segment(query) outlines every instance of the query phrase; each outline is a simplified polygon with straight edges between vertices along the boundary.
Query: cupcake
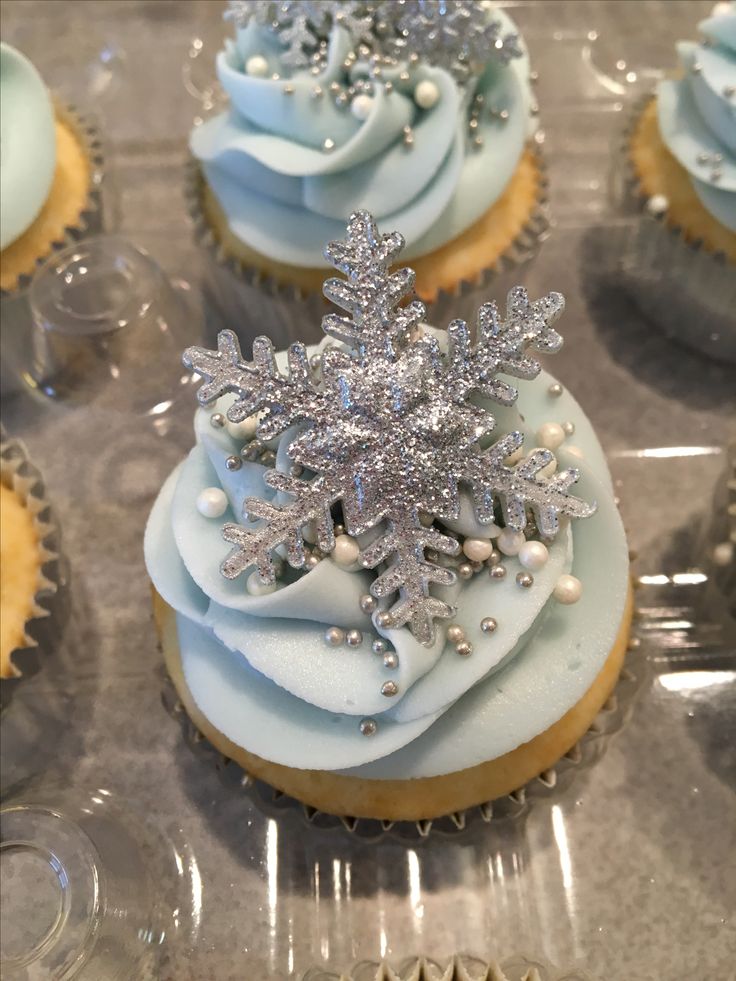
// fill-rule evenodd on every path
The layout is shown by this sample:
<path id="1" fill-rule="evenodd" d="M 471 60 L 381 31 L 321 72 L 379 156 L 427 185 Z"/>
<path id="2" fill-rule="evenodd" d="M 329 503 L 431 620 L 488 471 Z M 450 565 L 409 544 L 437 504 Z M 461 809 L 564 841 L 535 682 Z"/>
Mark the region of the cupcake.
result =
<path id="1" fill-rule="evenodd" d="M 399 305 L 414 290 L 413 270 L 393 268 L 405 243 L 399 234 L 380 235 L 370 215 L 360 211 L 349 218 L 347 238 L 326 247 L 327 260 L 346 275 L 326 280 L 324 294 L 345 311 L 324 316 L 325 343 L 314 349 L 295 344 L 277 355 L 267 337 L 256 338 L 252 363 L 242 358 L 235 333 L 222 331 L 216 352 L 191 347 L 183 361 L 203 379 L 195 421 L 196 446 L 165 482 L 146 526 L 145 558 L 155 591 L 155 616 L 168 669 L 192 720 L 218 749 L 264 781 L 323 812 L 388 820 L 434 818 L 508 793 L 549 767 L 576 743 L 608 697 L 622 667 L 631 616 L 627 546 L 603 452 L 582 409 L 538 363 L 534 353 L 556 351 L 563 341 L 552 325 L 565 305 L 556 292 L 532 302 L 521 287 L 510 291 L 505 315 L 491 302 L 480 307 L 475 344 L 464 321 L 454 320 L 446 331 L 425 327 L 422 302 Z"/>
<path id="2" fill-rule="evenodd" d="M 623 265 L 646 311 L 662 324 L 672 336 L 719 357 L 736 360 L 736 127 L 736 6 L 727 4 L 699 25 L 702 42 L 679 42 L 677 51 L 680 67 L 677 77 L 659 82 L 655 95 L 646 99 L 626 134 L 626 150 L 634 199 L 646 214 L 631 239 Z"/>
<path id="3" fill-rule="evenodd" d="M 190 204 L 200 238 L 208 243 L 217 263 L 215 292 L 231 295 L 240 281 L 238 298 L 218 297 L 227 312 L 257 319 L 246 283 L 258 283 L 262 291 L 280 297 L 306 296 L 319 301 L 327 268 L 322 252 L 324 243 L 338 236 L 353 207 L 364 207 L 392 227 L 402 227 L 416 274 L 416 292 L 425 303 L 484 281 L 491 270 L 527 256 L 544 226 L 544 177 L 534 142 L 537 112 L 526 49 L 509 16 L 489 3 L 406 3 L 231 3 L 228 14 L 236 29 L 217 58 L 217 75 L 229 99 L 228 109 L 194 128 L 191 134 Z"/>
<path id="4" fill-rule="evenodd" d="M 3 439 L 0 449 L 0 605 L 0 679 L 18 677 L 22 673 L 12 657 L 20 650 L 35 646 L 37 642 L 32 635 L 31 621 L 48 615 L 48 600 L 57 592 L 57 586 L 50 576 L 54 571 L 50 563 L 58 557 L 53 549 L 52 528 L 48 520 L 48 507 L 42 495 L 43 488 L 37 473 L 28 461 L 23 447 L 19 442 Z"/>
<path id="5" fill-rule="evenodd" d="M 3 150 L 0 166 L 0 283 L 2 303 L 2 335 L 3 387 L 12 383 L 13 374 L 23 370 L 28 361 L 27 346 L 30 316 L 25 291 L 37 267 L 55 250 L 100 228 L 99 193 L 102 160 L 94 130 L 70 108 L 55 103 L 33 65 L 19 52 L 4 43 L 0 45 L 1 138 Z"/>

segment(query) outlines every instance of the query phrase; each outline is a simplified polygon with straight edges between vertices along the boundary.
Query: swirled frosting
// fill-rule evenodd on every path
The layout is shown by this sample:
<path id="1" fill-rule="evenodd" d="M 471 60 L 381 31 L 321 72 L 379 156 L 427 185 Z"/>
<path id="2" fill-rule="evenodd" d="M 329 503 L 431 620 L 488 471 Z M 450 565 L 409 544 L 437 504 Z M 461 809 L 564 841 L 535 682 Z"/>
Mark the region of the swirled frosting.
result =
<path id="1" fill-rule="evenodd" d="M 628 553 L 605 459 L 588 419 L 567 391 L 554 399 L 550 393 L 551 377 L 543 372 L 533 381 L 519 382 L 522 412 L 493 405 L 497 435 L 519 429 L 531 447 L 538 427 L 550 420 L 573 422 L 575 434 L 556 452 L 561 465 L 581 468 L 580 496 L 599 505 L 594 516 L 567 526 L 549 546 L 549 559 L 527 591 L 515 582 L 521 567 L 516 557 L 503 558 L 508 575 L 496 582 L 485 572 L 443 589 L 475 650 L 471 657 L 460 658 L 443 625 L 432 647 L 422 646 L 407 628 L 381 630 L 361 610 L 360 597 L 368 592 L 371 572 L 346 569 L 327 556 L 306 574 L 288 574 L 274 593 L 251 596 L 240 581 L 226 580 L 218 570 L 223 556 L 222 526 L 240 513 L 246 496 L 273 497 L 274 491 L 264 481 L 265 465 L 251 460 L 231 472 L 225 460 L 239 451 L 243 442 L 211 424 L 212 413 L 225 413 L 234 397 L 224 396 L 208 409 L 198 409 L 195 419 L 196 446 L 166 482 L 151 513 L 145 537 L 146 564 L 155 588 L 176 611 L 181 660 L 186 683 L 202 713 L 233 742 L 269 760 L 293 767 L 343 771 L 371 778 L 408 778 L 452 772 L 504 754 L 549 727 L 580 699 L 600 671 L 618 633 L 627 593 Z M 551 597 L 559 575 L 572 571 L 583 583 L 582 599 L 573 606 L 562 606 Z M 214 486 L 225 490 L 229 509 L 219 518 L 204 517 L 195 506 L 201 491 Z M 330 647 L 324 640 L 329 626 L 360 629 L 364 637 L 360 647 Z M 286 451 L 294 432 L 288 431 L 271 443 L 276 468 L 286 471 L 290 464 Z M 462 535 L 479 534 L 469 499 L 452 527 Z M 381 635 L 398 656 L 398 666 L 389 670 L 370 644 Z M 359 718 L 375 718 L 378 730 L 368 738 L 360 732 Z M 389 700 L 380 693 L 386 680 L 396 680 L 399 692 Z M 499 623 L 493 633 L 483 633 L 479 622 L 490 615 Z"/>
<path id="2" fill-rule="evenodd" d="M 251 20 L 217 57 L 217 75 L 230 100 L 230 109 L 193 129 L 189 144 L 237 239 L 270 259 L 302 267 L 324 267 L 323 244 L 339 235 L 352 209 L 368 209 L 381 223 L 401 228 L 407 242 L 406 258 L 424 255 L 451 240 L 475 222 L 501 196 L 513 174 L 536 123 L 527 52 L 505 64 L 490 61 L 479 77 L 460 83 L 447 69 L 422 63 L 412 69 L 410 80 L 401 78 L 405 63 L 384 71 L 382 82 L 373 86 L 367 118 L 357 119 L 346 103 L 338 104 L 329 86 L 359 83 L 369 78 L 369 63 L 358 60 L 347 71 L 343 62 L 350 46 L 347 33 L 338 24 L 331 29 L 326 67 L 318 76 L 304 69 L 291 72 L 282 59 L 282 51 L 265 28 Z M 416 86 L 423 82 L 433 83 L 438 99 L 424 110 L 415 101 Z M 263 76 L 248 74 L 245 67 L 251 58 L 262 58 Z M 503 10 L 488 12 L 508 31 L 515 27 Z M 469 126 L 473 107 L 481 107 L 471 130 Z"/>
<path id="3" fill-rule="evenodd" d="M 663 139 L 671 153 L 688 172 L 694 189 L 703 205 L 714 218 L 732 231 L 736 231 L 736 6 L 729 11 L 717 13 L 699 24 L 699 28 L 705 39 L 702 43 L 680 42 L 676 47 L 683 74 L 682 79 L 659 82 L 657 96 L 659 128 Z"/>
<path id="4" fill-rule="evenodd" d="M 2 43 L 0 47 L 0 143 L 2 150 L 0 157 L 0 248 L 4 249 L 22 235 L 31 225 L 47 200 L 52 184 L 56 159 L 56 144 L 53 108 L 49 94 L 39 74 L 29 60 L 9 45 Z"/>

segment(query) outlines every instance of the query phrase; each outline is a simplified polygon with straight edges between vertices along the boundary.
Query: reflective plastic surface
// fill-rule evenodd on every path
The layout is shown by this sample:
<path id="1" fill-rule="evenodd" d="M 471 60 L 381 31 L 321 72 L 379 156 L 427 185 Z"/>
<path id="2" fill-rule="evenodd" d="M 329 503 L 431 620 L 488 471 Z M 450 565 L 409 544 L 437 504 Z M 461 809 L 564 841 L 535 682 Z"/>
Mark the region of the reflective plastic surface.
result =
<path id="1" fill-rule="evenodd" d="M 112 407 L 78 410 L 20 398 L 3 403 L 4 425 L 26 439 L 58 511 L 72 568 L 72 610 L 62 647 L 14 696 L 2 719 L 3 781 L 51 770 L 86 786 L 102 786 L 186 840 L 196 863 L 198 942 L 174 946 L 159 976 L 167 980 L 298 978 L 314 965 L 336 974 L 384 957 L 397 966 L 419 953 L 444 966 L 456 951 L 505 965 L 517 958 L 544 965 L 550 978 L 593 978 L 617 981 L 730 977 L 734 970 L 736 879 L 727 859 L 736 853 L 734 742 L 736 735 L 736 655 L 722 615 L 710 603 L 706 542 L 714 490 L 725 467 L 724 448 L 735 432 L 736 388 L 733 371 L 665 340 L 626 299 L 609 276 L 611 232 L 624 217 L 612 211 L 606 183 L 622 107 L 661 70 L 675 65 L 674 42 L 691 35 L 709 3 L 546 2 L 509 5 L 527 38 L 540 76 L 539 92 L 556 225 L 523 283 L 534 296 L 555 288 L 565 294 L 568 308 L 559 326 L 567 343 L 552 367 L 588 412 L 610 457 L 639 577 L 637 630 L 650 670 L 628 721 L 607 743 L 603 757 L 521 813 L 473 824 L 465 832 L 410 841 L 391 834 L 376 842 L 344 830 L 313 828 L 295 809 L 264 806 L 189 744 L 161 701 L 166 687 L 157 649 L 140 546 L 146 514 L 164 477 L 191 446 L 193 405 L 182 399 L 159 430 Z M 181 67 L 193 37 L 222 36 L 219 3 L 20 3 L 4 15 L 6 35 L 29 13 L 45 18 L 95 16 L 100 30 L 130 52 L 124 92 L 109 104 L 108 138 L 125 199 L 123 230 L 174 274 L 197 283 L 200 268 L 179 196 L 186 135 L 197 106 L 182 87 Z"/>

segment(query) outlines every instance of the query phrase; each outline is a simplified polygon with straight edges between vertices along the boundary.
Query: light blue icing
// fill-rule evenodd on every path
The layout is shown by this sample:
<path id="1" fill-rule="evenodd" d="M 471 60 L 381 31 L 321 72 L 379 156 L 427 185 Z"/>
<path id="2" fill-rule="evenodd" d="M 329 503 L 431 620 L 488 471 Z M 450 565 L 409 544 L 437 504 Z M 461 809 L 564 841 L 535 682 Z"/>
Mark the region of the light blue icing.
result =
<path id="1" fill-rule="evenodd" d="M 9 45 L 0 43 L 0 248 L 4 249 L 26 231 L 37 217 L 48 197 L 53 180 L 56 160 L 56 144 L 53 106 L 50 97 L 41 77 L 29 60 Z"/>
<path id="2" fill-rule="evenodd" d="M 285 96 L 283 79 L 271 80 L 273 72 L 283 75 L 278 46 L 268 32 L 251 21 L 217 57 L 217 74 L 231 101 L 231 109 L 192 129 L 190 149 L 201 162 L 206 179 L 226 214 L 233 234 L 247 245 L 274 260 L 300 266 L 324 268 L 323 243 L 340 237 L 348 214 L 361 207 L 370 210 L 379 223 L 401 228 L 407 243 L 405 259 L 431 252 L 469 227 L 502 195 L 517 166 L 527 140 L 534 130 L 528 53 L 504 66 L 492 61 L 476 84 L 463 88 L 443 69 L 422 65 L 413 72 L 410 84 L 399 80 L 400 66 L 384 75 L 395 83 L 391 94 L 377 86 L 371 113 L 361 122 L 347 110 L 338 109 L 328 91 L 329 83 L 342 77 L 342 63 L 349 46 L 343 29 L 335 27 L 330 38 L 328 65 L 319 77 L 300 70 L 288 78 L 294 92 Z M 481 148 L 472 147 L 467 131 L 469 99 L 476 91 L 484 96 L 486 109 L 481 113 L 477 132 L 484 140 Z M 440 89 L 440 98 L 433 108 L 421 111 L 413 100 L 414 85 L 422 79 L 431 79 Z M 270 70 L 267 77 L 247 76 L 243 67 L 252 55 L 265 56 Z M 501 10 L 492 11 L 506 31 L 515 30 L 512 20 Z M 367 65 L 358 61 L 350 71 L 351 80 L 367 76 Z M 410 124 L 414 134 L 413 149 L 404 146 L 403 129 Z M 490 115 L 490 107 L 509 111 L 506 123 Z M 321 148 L 328 137 L 336 144 L 330 153 Z M 323 98 L 312 97 L 315 84 L 324 88 Z"/>
<path id="3" fill-rule="evenodd" d="M 698 26 L 710 43 L 680 42 L 677 47 L 678 57 L 683 73 L 682 79 L 662 81 L 658 87 L 658 121 L 662 138 L 670 151 L 689 173 L 695 191 L 706 209 L 720 222 L 732 231 L 736 231 L 736 7 L 730 11 L 709 18 Z"/>
<path id="4" fill-rule="evenodd" d="M 377 631 L 359 609 L 359 596 L 367 591 L 371 574 L 340 569 L 329 558 L 268 596 L 249 596 L 242 580 L 225 581 L 218 568 L 228 548 L 221 538 L 221 526 L 233 513 L 207 520 L 194 506 L 200 489 L 220 483 L 217 462 L 241 448 L 226 430 L 210 426 L 211 412 L 226 410 L 231 395 L 196 415 L 197 446 L 165 483 L 149 519 L 145 541 L 146 564 L 155 587 L 176 611 L 181 655 L 186 682 L 201 712 L 235 744 L 284 765 L 357 772 L 370 778 L 424 776 L 459 769 L 502 754 L 551 725 L 581 697 L 599 671 L 617 633 L 626 596 L 628 555 L 604 455 L 586 416 L 567 392 L 553 400 L 546 391 L 553 379 L 544 372 L 532 382 L 518 382 L 528 448 L 534 445 L 533 433 L 546 420 L 575 422 L 574 445 L 582 451 L 583 459 L 559 450 L 560 465 L 579 465 L 583 474 L 575 492 L 598 503 L 597 515 L 562 531 L 550 548 L 550 559 L 528 593 L 516 586 L 517 558 L 506 558 L 507 578 L 493 583 L 485 574 L 444 591 L 475 648 L 471 658 L 459 658 L 440 630 L 434 648 L 421 647 L 407 628 L 384 633 L 399 656 L 399 667 L 391 672 L 369 648 Z M 549 597 L 559 573 L 570 569 L 584 581 L 583 598 L 574 607 L 560 607 Z M 329 647 L 323 640 L 327 625 L 362 628 L 365 640 L 359 649 Z M 260 466 L 246 462 L 236 475 L 242 482 L 227 489 L 236 513 L 253 480 L 262 483 Z M 518 410 L 493 407 L 499 433 L 519 425 Z M 356 719 L 366 714 L 378 719 L 378 733 L 369 739 L 360 734 Z M 480 619 L 493 614 L 500 625 L 491 636 L 480 632 Z M 379 694 L 382 682 L 395 679 L 400 693 L 390 700 Z"/>

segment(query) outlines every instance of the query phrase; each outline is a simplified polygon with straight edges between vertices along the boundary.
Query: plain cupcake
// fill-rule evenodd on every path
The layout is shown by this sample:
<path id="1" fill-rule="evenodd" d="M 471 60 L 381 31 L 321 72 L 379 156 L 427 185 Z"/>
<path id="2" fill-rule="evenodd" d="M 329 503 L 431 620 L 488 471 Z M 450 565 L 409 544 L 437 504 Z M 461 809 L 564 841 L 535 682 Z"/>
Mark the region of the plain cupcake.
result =
<path id="1" fill-rule="evenodd" d="M 534 138 L 538 114 L 527 50 L 508 14 L 488 4 L 378 4 L 363 17 L 355 17 L 346 3 L 252 5 L 235 2 L 228 13 L 236 32 L 217 57 L 217 76 L 230 101 L 228 109 L 192 129 L 189 201 L 200 240 L 206 243 L 216 264 L 232 275 L 216 279 L 222 293 L 237 282 L 257 284 L 263 294 L 319 298 L 326 268 L 323 244 L 338 235 L 353 208 L 365 207 L 381 221 L 403 229 L 416 274 L 418 295 L 427 303 L 483 282 L 502 264 L 527 258 L 547 225 L 544 171 Z"/>

